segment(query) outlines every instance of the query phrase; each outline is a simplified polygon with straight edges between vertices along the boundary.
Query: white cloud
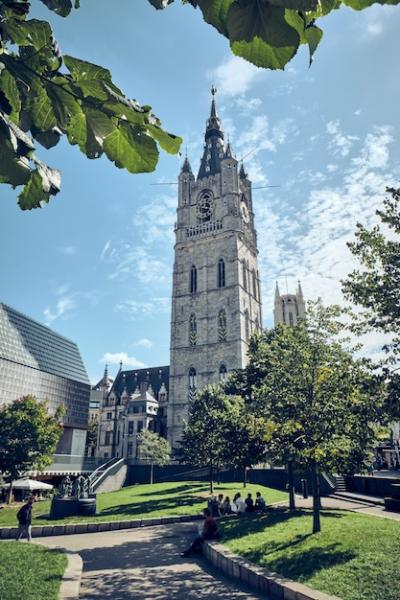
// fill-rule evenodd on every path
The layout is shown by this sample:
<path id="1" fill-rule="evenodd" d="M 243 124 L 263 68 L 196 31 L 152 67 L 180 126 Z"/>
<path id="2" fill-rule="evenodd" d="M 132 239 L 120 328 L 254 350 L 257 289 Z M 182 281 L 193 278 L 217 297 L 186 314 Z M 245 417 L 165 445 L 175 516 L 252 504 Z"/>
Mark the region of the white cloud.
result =
<path id="1" fill-rule="evenodd" d="M 135 320 L 144 317 L 151 317 L 157 314 L 170 312 L 170 305 L 171 301 L 169 297 L 157 297 L 145 301 L 133 300 L 128 300 L 117 304 L 115 307 L 116 312 L 120 312 L 126 314 L 130 319 Z"/>
<path id="2" fill-rule="evenodd" d="M 153 343 L 150 339 L 146 338 L 141 338 L 134 344 L 137 346 L 143 347 L 147 349 L 151 349 L 153 347 Z"/>
<path id="3" fill-rule="evenodd" d="M 49 325 L 59 318 L 63 317 L 69 312 L 76 308 L 76 302 L 73 296 L 64 296 L 58 300 L 54 309 L 47 307 L 44 311 L 44 316 L 46 325 Z"/>
<path id="4" fill-rule="evenodd" d="M 370 23 L 367 25 L 367 29 L 368 33 L 374 36 L 377 36 L 383 33 L 384 29 L 384 26 L 382 22 L 376 22 L 374 23 Z"/>
<path id="5" fill-rule="evenodd" d="M 327 122 L 326 130 L 332 137 L 329 143 L 329 147 L 332 151 L 335 156 L 339 156 L 346 157 L 349 153 L 354 142 L 358 139 L 356 136 L 346 135 L 343 134 L 340 127 L 340 121 L 338 120 Z"/>
<path id="6" fill-rule="evenodd" d="M 239 57 L 235 56 L 231 56 L 209 73 L 209 78 L 215 82 L 218 91 L 221 95 L 230 97 L 235 96 L 243 96 L 250 88 L 254 82 L 264 71 L 258 68 L 250 63 Z"/>
<path id="7" fill-rule="evenodd" d="M 166 195 L 158 195 L 149 203 L 141 207 L 135 214 L 133 218 L 133 224 L 140 228 L 140 233 L 141 237 L 146 244 L 153 244 L 156 242 L 160 242 L 164 243 L 173 241 L 173 237 L 174 223 L 176 219 L 177 197 L 177 185 L 174 196 Z"/>
<path id="8" fill-rule="evenodd" d="M 63 254 L 67 256 L 75 256 L 78 252 L 78 248 L 75 246 L 61 246 L 63 247 L 59 247 L 59 251 Z"/>
<path id="9" fill-rule="evenodd" d="M 103 363 L 112 364 L 118 364 L 122 361 L 123 366 L 130 366 L 134 368 L 143 368 L 147 366 L 146 364 L 132 356 L 128 356 L 128 354 L 124 352 L 120 352 L 114 353 L 107 352 L 102 357 L 99 362 Z"/>
<path id="10" fill-rule="evenodd" d="M 100 256 L 100 260 L 104 260 L 109 249 L 111 244 L 111 240 L 108 240 L 105 244 L 101 252 Z"/>
<path id="11" fill-rule="evenodd" d="M 348 157 L 340 180 L 339 174 L 335 172 L 336 184 L 328 186 L 321 171 L 315 171 L 314 182 L 307 176 L 310 186 L 305 203 L 301 206 L 286 204 L 274 194 L 266 205 L 267 196 L 261 194 L 255 198 L 255 210 L 259 235 L 260 263 L 263 291 L 264 312 L 269 318 L 273 304 L 274 283 L 277 278 L 285 291 L 287 276 L 289 291 L 294 291 L 297 279 L 301 280 L 305 296 L 309 299 L 321 297 L 326 304 L 343 303 L 340 280 L 356 267 L 356 262 L 345 243 L 353 239 L 356 223 L 361 222 L 369 227 L 376 222 L 375 210 L 380 206 L 385 195 L 385 187 L 393 183 L 395 178 L 391 169 L 389 149 L 393 139 L 390 128 L 376 127 L 364 137 L 363 143 L 358 142 L 358 153 Z M 382 335 L 373 333 L 364 338 L 369 354 L 376 353 L 376 347 L 382 343 Z M 354 139 L 352 146 L 353 152 L 356 143 Z M 328 164 L 327 171 L 332 172 Z"/>
<path id="12" fill-rule="evenodd" d="M 171 279 L 170 266 L 168 261 L 159 258 L 151 254 L 144 248 L 132 248 L 129 243 L 125 243 L 114 253 L 112 261 L 114 268 L 108 279 L 115 280 L 122 280 L 133 277 L 141 283 L 148 284 L 157 284 L 157 286 L 169 284 Z"/>

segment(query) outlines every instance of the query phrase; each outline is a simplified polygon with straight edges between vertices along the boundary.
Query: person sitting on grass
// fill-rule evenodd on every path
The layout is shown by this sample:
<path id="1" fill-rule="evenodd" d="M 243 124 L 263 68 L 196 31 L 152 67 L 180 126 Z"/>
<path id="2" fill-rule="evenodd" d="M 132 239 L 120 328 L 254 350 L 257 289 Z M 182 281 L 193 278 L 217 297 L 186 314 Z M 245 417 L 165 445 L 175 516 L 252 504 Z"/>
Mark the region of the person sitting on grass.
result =
<path id="1" fill-rule="evenodd" d="M 260 492 L 257 492 L 256 494 L 255 509 L 258 512 L 264 512 L 266 509 L 266 503 Z"/>
<path id="2" fill-rule="evenodd" d="M 249 492 L 245 501 L 246 508 L 245 511 L 249 513 L 253 513 L 254 511 L 254 502 L 252 498 L 252 494 L 250 493 Z"/>
<path id="3" fill-rule="evenodd" d="M 240 515 L 244 513 L 246 509 L 246 505 L 245 502 L 241 496 L 240 492 L 238 492 L 237 494 L 236 492 L 234 499 L 233 504 L 235 507 L 234 512 Z"/>
<path id="4" fill-rule="evenodd" d="M 223 510 L 225 515 L 229 515 L 233 513 L 232 508 L 229 496 L 226 496 L 224 501 L 223 504 Z"/>
<path id="5" fill-rule="evenodd" d="M 19 523 L 18 529 L 17 536 L 16 540 L 19 541 L 23 536 L 25 534 L 29 543 L 31 540 L 31 528 L 32 510 L 32 506 L 35 499 L 32 495 L 26 504 L 21 507 L 17 514 L 18 523 Z"/>
<path id="6" fill-rule="evenodd" d="M 204 517 L 204 521 L 202 529 L 200 535 L 195 539 L 191 545 L 187 550 L 183 552 L 181 556 L 185 557 L 189 557 L 193 554 L 200 554 L 204 540 L 212 540 L 219 539 L 219 535 L 218 528 L 217 524 L 215 520 L 211 515 L 211 511 L 207 508 L 203 510 Z"/>

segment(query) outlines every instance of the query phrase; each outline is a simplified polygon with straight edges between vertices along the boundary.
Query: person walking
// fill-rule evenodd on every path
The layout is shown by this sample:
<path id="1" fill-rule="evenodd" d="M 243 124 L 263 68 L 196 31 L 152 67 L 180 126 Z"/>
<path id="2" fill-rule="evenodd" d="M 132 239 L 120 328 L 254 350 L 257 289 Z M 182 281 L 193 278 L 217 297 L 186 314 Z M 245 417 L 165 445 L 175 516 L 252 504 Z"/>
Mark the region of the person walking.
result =
<path id="1" fill-rule="evenodd" d="M 19 525 L 16 540 L 19 541 L 25 534 L 29 543 L 31 540 L 31 529 L 32 511 L 32 507 L 34 502 L 34 498 L 35 497 L 31 496 L 26 504 L 21 507 L 17 514 L 17 517 Z"/>

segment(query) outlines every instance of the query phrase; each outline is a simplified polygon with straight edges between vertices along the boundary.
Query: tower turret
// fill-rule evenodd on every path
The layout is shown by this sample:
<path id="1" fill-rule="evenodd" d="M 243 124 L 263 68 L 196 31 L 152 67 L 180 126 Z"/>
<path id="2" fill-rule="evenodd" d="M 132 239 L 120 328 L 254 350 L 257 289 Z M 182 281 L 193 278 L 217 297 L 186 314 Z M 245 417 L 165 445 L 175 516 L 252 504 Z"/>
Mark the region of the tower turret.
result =
<path id="1" fill-rule="evenodd" d="M 224 155 L 224 135 L 221 126 L 221 121 L 217 114 L 215 99 L 216 89 L 213 85 L 211 89 L 212 99 L 210 116 L 207 122 L 206 127 L 204 148 L 197 179 L 202 179 L 221 172 L 221 160 Z"/>

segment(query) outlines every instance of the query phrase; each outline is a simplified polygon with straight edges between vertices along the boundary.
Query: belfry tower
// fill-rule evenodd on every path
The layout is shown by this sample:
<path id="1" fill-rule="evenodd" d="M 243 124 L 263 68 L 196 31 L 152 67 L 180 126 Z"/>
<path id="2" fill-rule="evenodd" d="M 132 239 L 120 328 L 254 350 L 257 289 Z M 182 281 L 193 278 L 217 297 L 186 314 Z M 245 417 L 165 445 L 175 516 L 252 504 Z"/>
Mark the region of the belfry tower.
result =
<path id="1" fill-rule="evenodd" d="M 178 180 L 178 198 L 174 270 L 173 275 L 168 422 L 168 435 L 171 445 L 175 448 L 181 436 L 189 404 L 198 389 L 224 379 L 229 371 L 245 367 L 249 337 L 255 331 L 260 329 L 262 324 L 260 281 L 257 260 L 258 253 L 252 201 L 251 184 L 242 164 L 239 170 L 229 143 L 224 144 L 224 136 L 216 109 L 215 98 L 216 89 L 212 87 L 212 99 L 210 115 L 206 125 L 204 148 L 197 179 L 193 174 L 188 158 L 185 158 Z"/>

